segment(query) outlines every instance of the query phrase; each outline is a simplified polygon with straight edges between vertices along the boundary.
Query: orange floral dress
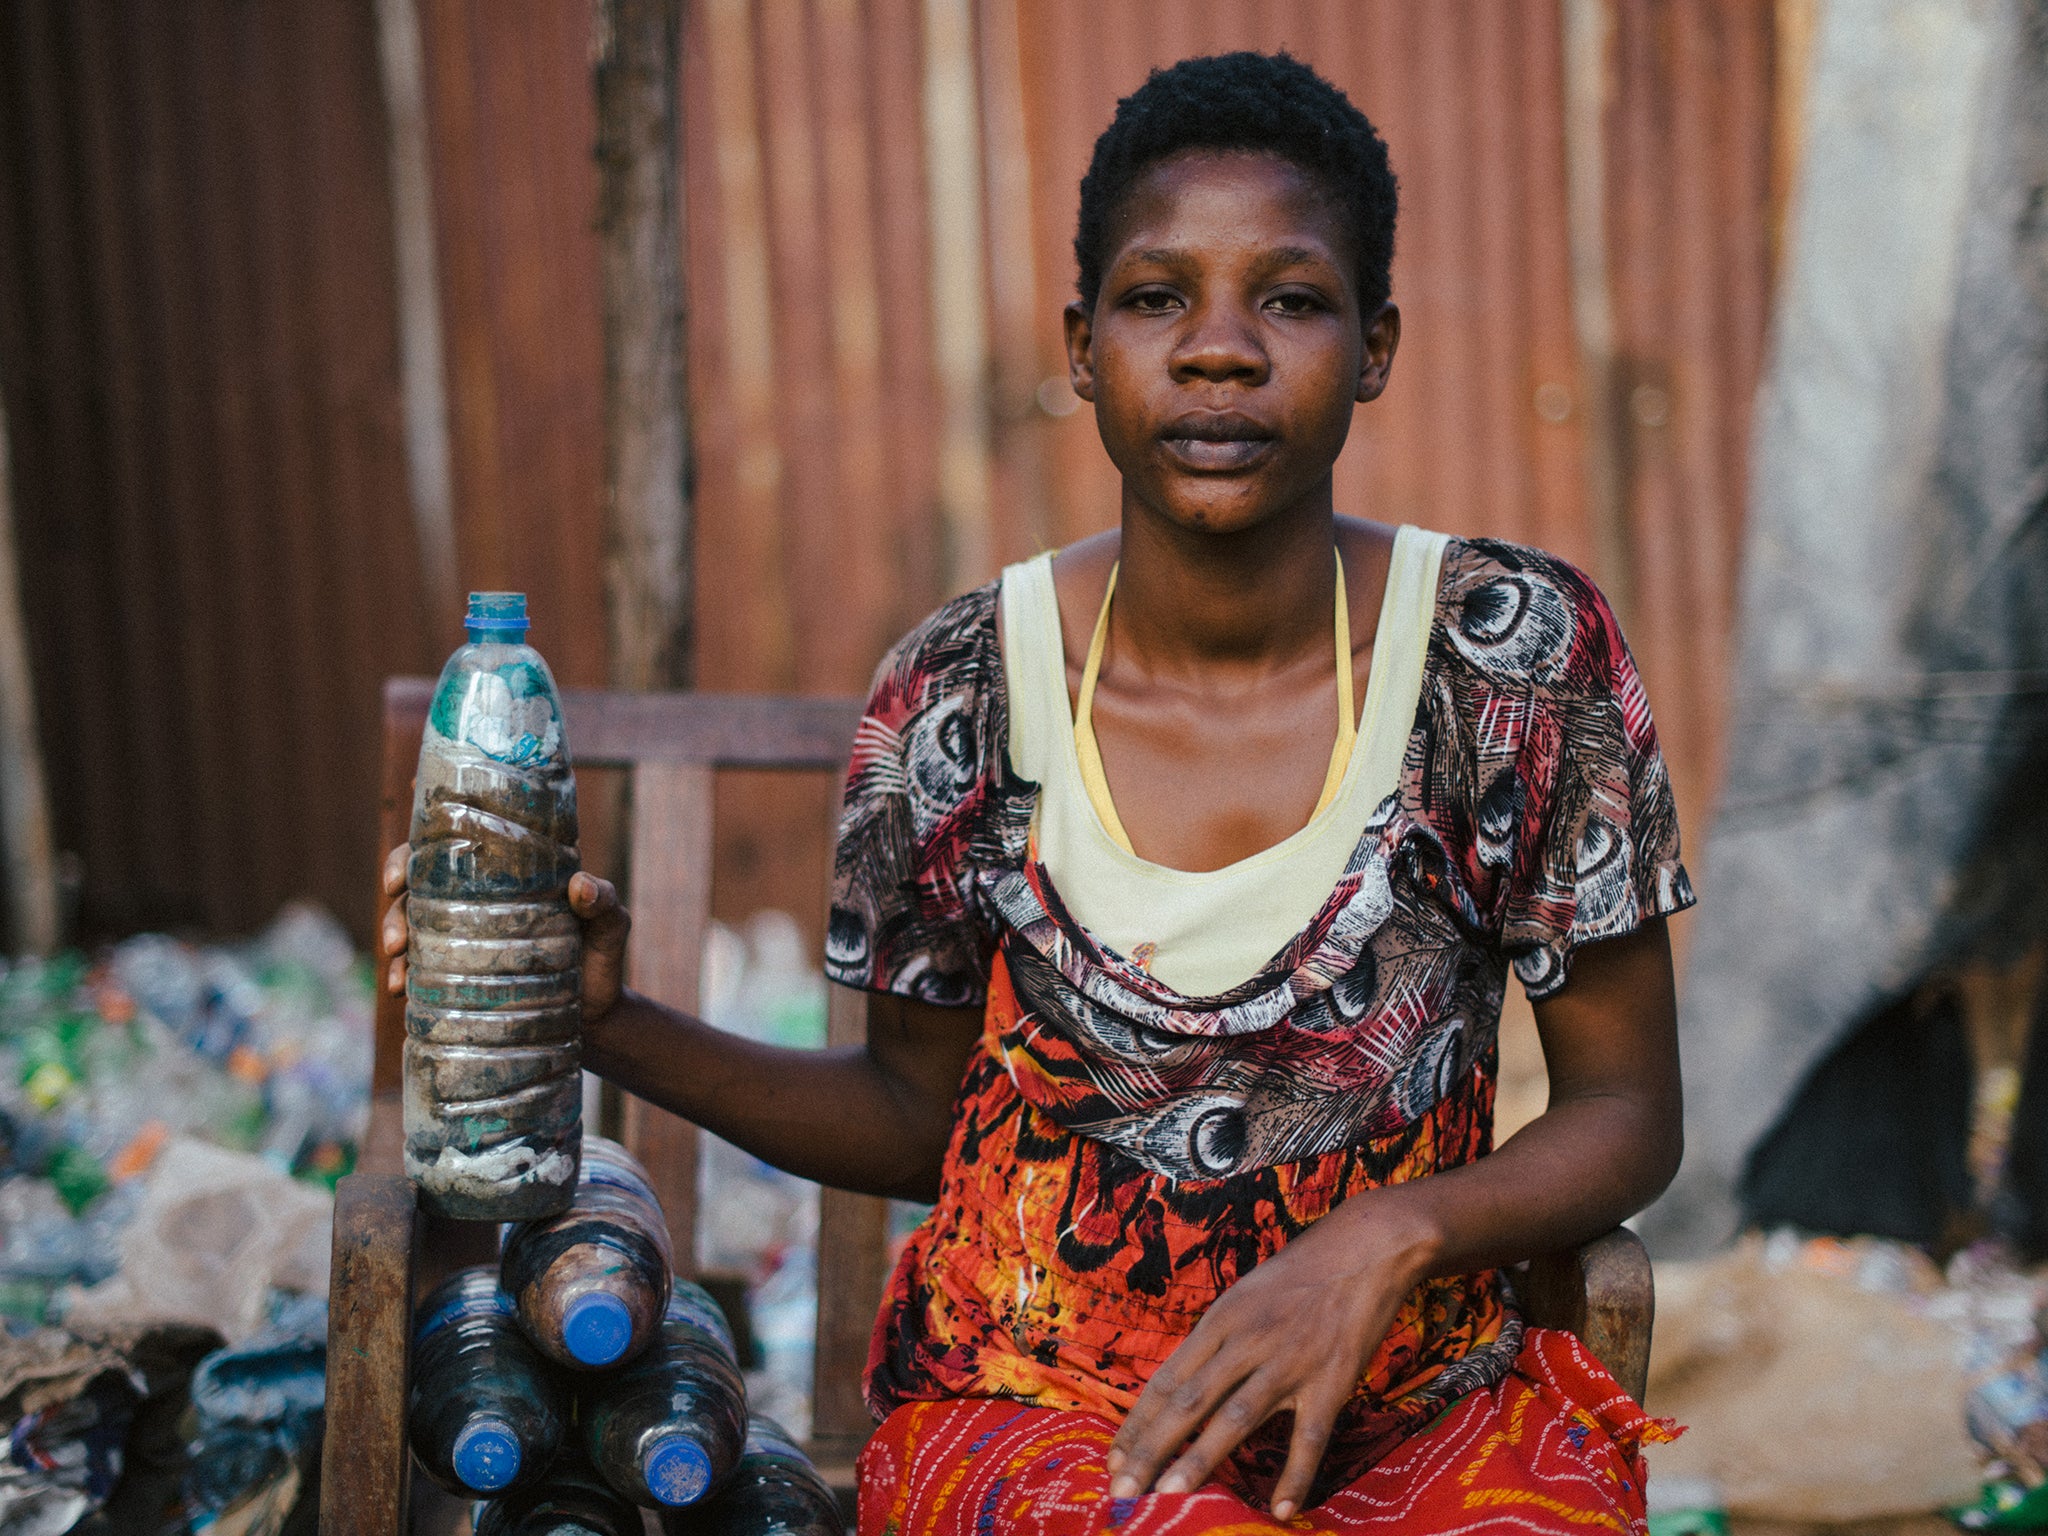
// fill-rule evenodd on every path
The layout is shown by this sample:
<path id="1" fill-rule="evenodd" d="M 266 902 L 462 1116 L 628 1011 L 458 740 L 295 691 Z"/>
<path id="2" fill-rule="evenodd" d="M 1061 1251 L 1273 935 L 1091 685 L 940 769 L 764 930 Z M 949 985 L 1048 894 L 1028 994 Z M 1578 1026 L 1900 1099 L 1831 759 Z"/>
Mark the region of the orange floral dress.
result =
<path id="1" fill-rule="evenodd" d="M 1572 567 L 1529 549 L 1483 541 L 1451 541 L 1443 563 L 1422 691 L 1398 787 L 1370 817 L 1345 870 L 1314 919 L 1249 980 L 1217 997 L 1186 997 L 1101 943 L 1068 913 L 1029 836 L 1036 787 L 1011 771 L 994 584 L 946 605 L 885 658 L 855 744 L 838 847 L 826 971 L 840 983 L 983 1009 L 984 1031 L 961 1084 L 939 1201 L 901 1254 L 874 1335 L 866 1392 L 879 1419 L 915 1404 L 986 1400 L 1115 1422 L 1222 1290 L 1350 1195 L 1471 1162 L 1490 1150 L 1497 1022 L 1509 968 L 1538 999 L 1564 986 L 1574 949 L 1691 904 L 1668 781 L 1636 669 L 1604 600 Z M 1490 1272 L 1431 1280 L 1408 1298 L 1352 1395 L 1323 1461 L 1318 1499 L 1352 1484 L 1468 1401 L 1499 1401 L 1532 1346 L 1501 1274 Z M 1284 1460 L 1286 1424 L 1275 1420 L 1240 1449 L 1228 1474 L 1242 1497 L 1260 1498 Z M 1641 1413 L 1597 1421 L 1631 1468 Z M 898 1531 L 923 1530 L 913 1510 L 889 1518 Z"/>

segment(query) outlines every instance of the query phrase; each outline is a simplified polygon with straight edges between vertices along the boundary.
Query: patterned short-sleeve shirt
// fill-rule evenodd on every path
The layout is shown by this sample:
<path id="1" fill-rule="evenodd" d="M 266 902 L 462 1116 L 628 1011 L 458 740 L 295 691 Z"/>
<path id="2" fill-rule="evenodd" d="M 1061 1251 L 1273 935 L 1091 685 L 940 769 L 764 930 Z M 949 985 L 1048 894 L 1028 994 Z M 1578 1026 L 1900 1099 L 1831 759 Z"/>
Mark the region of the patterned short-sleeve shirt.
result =
<path id="1" fill-rule="evenodd" d="M 1574 950 L 1691 904 L 1667 773 L 1634 663 L 1605 600 L 1582 574 L 1553 556 L 1496 541 L 1453 540 L 1445 553 L 1419 703 L 1398 784 L 1364 826 L 1348 865 L 1314 918 L 1251 978 L 1216 997 L 1183 996 L 1077 924 L 1032 852 L 1029 829 L 1038 787 L 1011 772 L 994 583 L 947 604 L 885 658 L 855 744 L 838 847 L 826 970 L 840 983 L 984 1010 L 984 1036 L 963 1083 L 939 1206 L 907 1247 L 878 1327 L 868 1389 L 878 1411 L 915 1397 L 995 1394 L 1119 1413 L 1219 1291 L 1348 1194 L 1468 1162 L 1489 1150 L 1496 1032 L 1508 968 L 1538 1000 L 1565 986 Z M 1355 1397 L 1326 1468 L 1374 1458 L 1453 1397 L 1504 1375 L 1520 1334 L 1498 1276 L 1433 1281 L 1409 1301 Z"/>

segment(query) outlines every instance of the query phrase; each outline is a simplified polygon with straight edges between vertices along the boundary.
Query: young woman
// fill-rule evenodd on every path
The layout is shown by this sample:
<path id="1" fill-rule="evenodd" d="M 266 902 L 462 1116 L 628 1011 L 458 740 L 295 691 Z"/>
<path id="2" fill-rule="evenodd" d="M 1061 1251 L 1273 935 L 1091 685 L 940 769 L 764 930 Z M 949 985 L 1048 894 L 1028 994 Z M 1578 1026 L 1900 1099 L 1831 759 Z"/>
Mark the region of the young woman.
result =
<path id="1" fill-rule="evenodd" d="M 863 1534 L 1311 1530 L 1641 1529 L 1641 1441 L 1662 1433 L 1570 1337 L 1524 1326 L 1498 1267 L 1595 1236 L 1652 1199 L 1679 1160 L 1679 1088 L 1665 915 L 1690 904 L 1668 784 L 1636 670 L 1604 600 L 1581 574 L 1540 552 L 1335 515 L 1331 475 L 1354 409 L 1387 387 L 1400 329 L 1388 292 L 1396 189 L 1379 136 L 1343 95 L 1292 59 L 1239 54 L 1183 62 L 1122 102 L 1080 190 L 1080 297 L 1065 314 L 1072 379 L 1123 478 L 1119 528 L 1023 565 L 939 610 L 884 659 L 855 747 L 838 853 L 827 973 L 871 993 L 865 1048 L 797 1054 L 739 1041 L 619 986 L 627 918 L 605 883 L 579 875 L 571 896 L 587 920 L 587 1064 L 791 1171 L 846 1188 L 938 1201 L 903 1253 L 877 1327 L 866 1385 L 881 1426 L 861 1461 Z M 1490 1150 L 1496 1026 L 1510 966 L 1534 999 L 1552 1086 L 1546 1114 Z"/>

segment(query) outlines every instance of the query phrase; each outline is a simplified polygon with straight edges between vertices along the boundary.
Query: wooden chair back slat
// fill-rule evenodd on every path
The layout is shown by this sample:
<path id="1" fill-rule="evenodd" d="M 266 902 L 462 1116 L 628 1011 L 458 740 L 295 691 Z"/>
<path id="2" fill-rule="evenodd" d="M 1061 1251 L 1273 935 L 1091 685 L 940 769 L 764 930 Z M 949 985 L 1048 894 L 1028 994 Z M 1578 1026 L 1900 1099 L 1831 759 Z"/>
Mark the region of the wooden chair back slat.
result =
<path id="1" fill-rule="evenodd" d="M 628 981 L 636 990 L 693 1013 L 698 1010 L 702 950 L 710 922 L 714 768 L 700 761 L 643 762 L 632 769 L 629 904 L 638 938 L 628 948 Z M 700 1138 L 696 1126 L 630 1095 L 623 1102 L 621 1138 L 646 1167 L 668 1219 L 677 1273 L 695 1277 Z"/>
<path id="2" fill-rule="evenodd" d="M 572 757 L 580 767 L 626 767 L 660 761 L 695 761 L 723 768 L 826 769 L 845 762 L 862 704 L 854 698 L 669 692 L 629 693 L 565 687 L 561 694 Z M 385 720 L 411 725 L 416 743 L 431 701 L 434 679 L 398 676 L 385 681 Z M 403 778 L 410 779 L 412 761 L 403 762 Z"/>
<path id="3" fill-rule="evenodd" d="M 827 1188 L 820 1193 L 817 1276 L 818 1312 L 814 1361 L 812 1451 L 834 1486 L 852 1486 L 851 1464 L 874 1426 L 860 1390 L 879 1297 L 886 1277 L 888 1240 L 886 1202 Z M 865 1037 L 864 999 L 857 993 L 833 987 L 828 1003 L 828 1045 L 859 1044 Z"/>
<path id="4" fill-rule="evenodd" d="M 786 769 L 836 771 L 844 767 L 862 709 L 859 699 L 684 693 L 628 694 L 565 688 L 562 697 L 571 755 L 579 766 L 635 769 L 645 763 L 697 763 L 716 769 Z M 384 684 L 379 853 L 405 840 L 409 832 L 414 768 L 434 685 L 432 678 L 396 677 Z M 403 1001 L 379 991 L 376 1007 L 376 1061 L 372 1091 L 389 1097 L 400 1087 L 400 1055 L 404 1036 Z M 365 1164 L 396 1171 L 398 1146 L 390 1138 L 396 1123 L 389 1114 L 379 1117 L 373 1151 L 366 1151 Z"/>

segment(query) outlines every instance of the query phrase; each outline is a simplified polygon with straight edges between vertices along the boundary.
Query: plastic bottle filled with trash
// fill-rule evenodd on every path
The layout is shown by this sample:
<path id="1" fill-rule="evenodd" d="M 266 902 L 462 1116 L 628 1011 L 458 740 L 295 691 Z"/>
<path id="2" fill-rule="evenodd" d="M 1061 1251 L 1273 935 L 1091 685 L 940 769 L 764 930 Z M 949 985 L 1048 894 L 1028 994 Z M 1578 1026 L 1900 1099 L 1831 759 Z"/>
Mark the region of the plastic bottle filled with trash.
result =
<path id="1" fill-rule="evenodd" d="M 654 1345 L 628 1365 L 579 1385 L 579 1422 L 585 1450 L 598 1472 L 614 1490 L 637 1504 L 652 1508 L 684 1506 L 703 1498 L 732 1472 L 743 1450 L 747 1416 L 743 1383 L 735 1362 L 730 1331 L 715 1302 L 699 1286 L 677 1279 Z"/>
<path id="2" fill-rule="evenodd" d="M 663 1511 L 660 1518 L 664 1536 L 846 1536 L 846 1527 L 836 1498 L 794 1440 L 774 1420 L 757 1415 L 750 1421 L 742 1458 L 728 1481 L 707 1499 L 686 1508 Z"/>
<path id="3" fill-rule="evenodd" d="M 505 1240 L 500 1269 L 503 1288 L 515 1298 L 523 1327 L 545 1354 L 570 1368 L 604 1368 L 632 1358 L 655 1338 L 669 1297 L 672 1254 L 667 1224 L 644 1169 L 621 1145 L 604 1138 L 588 1136 L 583 1140 L 581 1172 L 571 1208 L 561 1215 L 521 1224 Z"/>
<path id="4" fill-rule="evenodd" d="M 476 1505 L 472 1512 L 474 1536 L 642 1536 L 643 1527 L 639 1508 L 618 1497 L 580 1458 L 565 1454 L 538 1485 L 529 1490 Z"/>
<path id="5" fill-rule="evenodd" d="M 557 1377 L 517 1325 L 513 1300 L 501 1290 L 494 1267 L 476 1266 L 452 1274 L 422 1302 L 416 1323 L 408 1420 L 414 1454 L 436 1481 L 455 1493 L 493 1494 L 537 1484 L 560 1450 L 568 1420 L 568 1397 Z"/>
<path id="6" fill-rule="evenodd" d="M 558 693 L 545 661 L 523 641 L 528 626 L 523 593 L 472 593 L 467 621 L 469 641 L 451 656 L 436 687 L 422 741 L 410 835 L 405 1082 L 405 1164 L 427 1207 L 443 1216 L 499 1222 L 561 1213 L 575 1191 L 580 1134 L 580 927 L 566 899 L 566 885 L 579 867 L 576 801 Z"/>

